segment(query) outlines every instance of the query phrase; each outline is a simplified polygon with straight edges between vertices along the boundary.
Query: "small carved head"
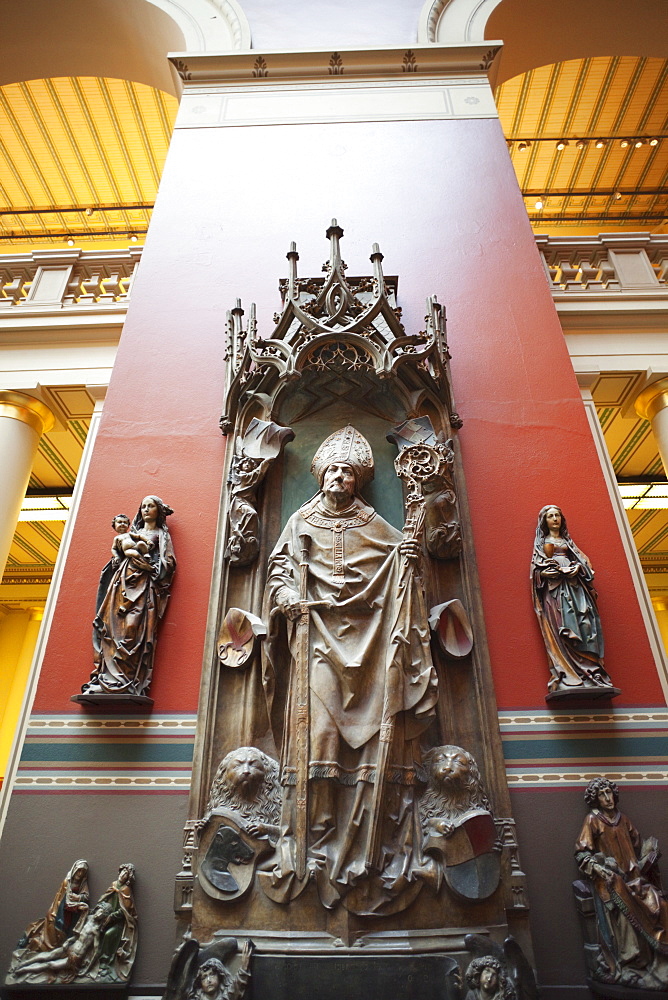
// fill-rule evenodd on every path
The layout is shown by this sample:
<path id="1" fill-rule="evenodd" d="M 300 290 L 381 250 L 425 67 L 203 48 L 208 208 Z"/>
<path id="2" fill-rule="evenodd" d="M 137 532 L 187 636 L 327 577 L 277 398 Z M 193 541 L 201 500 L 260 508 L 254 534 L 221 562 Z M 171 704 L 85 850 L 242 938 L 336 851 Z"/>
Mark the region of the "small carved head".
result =
<path id="1" fill-rule="evenodd" d="M 68 875 L 70 882 L 79 885 L 87 877 L 88 871 L 88 862 L 84 859 L 80 859 L 73 864 Z"/>
<path id="2" fill-rule="evenodd" d="M 537 537 L 546 537 L 549 535 L 551 526 L 558 528 L 559 534 L 564 538 L 569 537 L 566 519 L 560 507 L 555 504 L 549 504 L 541 508 L 538 516 Z"/>
<path id="3" fill-rule="evenodd" d="M 337 496 L 348 496 L 352 497 L 357 491 L 357 478 L 353 466 L 347 463 L 341 462 L 335 462 L 327 466 L 322 477 L 322 489 L 324 493 L 331 493 Z"/>
<path id="4" fill-rule="evenodd" d="M 420 800 L 420 811 L 423 824 L 436 817 L 449 821 L 455 820 L 470 809 L 479 808 L 491 812 L 491 807 L 483 787 L 479 770 L 474 757 L 465 749 L 451 744 L 431 749 L 424 757 L 424 763 L 428 776 L 427 787 Z"/>
<path id="5" fill-rule="evenodd" d="M 591 780 L 585 789 L 584 796 L 586 804 L 591 807 L 595 807 L 599 805 L 599 797 L 602 792 L 611 791 L 614 799 L 614 805 L 617 806 L 619 799 L 619 789 L 617 784 L 613 781 L 604 777 L 601 777 Z"/>
<path id="6" fill-rule="evenodd" d="M 90 912 L 89 917 L 95 924 L 102 925 L 110 914 L 112 913 L 112 906 L 110 902 L 102 901 L 96 904 L 94 908 Z"/>
<path id="7" fill-rule="evenodd" d="M 166 518 L 173 513 L 173 509 L 158 497 L 154 495 L 148 495 L 142 500 L 132 526 L 139 528 L 144 527 L 145 521 L 145 511 L 149 511 L 149 506 L 153 506 L 157 509 L 156 518 L 156 527 L 160 528 L 164 526 L 166 522 Z"/>
<path id="8" fill-rule="evenodd" d="M 350 466 L 354 471 L 356 483 L 356 491 L 362 489 L 374 479 L 374 462 L 371 448 L 366 438 L 351 425 L 347 425 L 330 435 L 320 446 L 314 456 L 310 470 L 317 480 L 321 490 L 326 470 L 334 463 L 344 463 Z"/>
<path id="9" fill-rule="evenodd" d="M 229 752 L 221 761 L 212 783 L 210 798 L 208 806 L 209 810 L 222 806 L 241 813 L 245 817 L 262 813 L 267 821 L 277 822 L 280 808 L 280 793 L 278 779 L 278 763 L 256 747 L 246 746 Z"/>
<path id="10" fill-rule="evenodd" d="M 467 986 L 472 989 L 478 990 L 482 988 L 488 996 L 501 996 L 506 1000 L 514 1000 L 516 994 L 500 961 L 492 956 L 488 955 L 474 959 L 468 967 L 465 977 Z"/>
<path id="11" fill-rule="evenodd" d="M 223 776 L 223 780 L 231 787 L 235 789 L 240 796 L 248 800 L 254 799 L 265 778 L 265 766 L 261 753 L 254 747 L 242 747 L 227 755 Z"/>
<path id="12" fill-rule="evenodd" d="M 194 998 L 199 997 L 216 997 L 221 987 L 228 987 L 232 985 L 233 980 L 231 975 L 220 960 L 212 958 L 204 962 L 198 969 L 190 996 Z"/>
<path id="13" fill-rule="evenodd" d="M 117 534 L 126 533 L 130 527 L 130 519 L 128 515 L 124 514 L 117 514 L 112 520 L 111 525 Z"/>
<path id="14" fill-rule="evenodd" d="M 135 881 L 136 871 L 134 864 L 130 863 L 124 863 L 119 866 L 119 874 L 118 881 L 122 884 L 131 884 Z"/>
<path id="15" fill-rule="evenodd" d="M 431 775 L 435 784 L 442 785 L 449 783 L 462 785 L 469 781 L 473 768 L 477 773 L 477 766 L 473 757 L 462 748 L 451 745 L 447 745 L 431 750 L 425 759 L 430 763 Z"/>

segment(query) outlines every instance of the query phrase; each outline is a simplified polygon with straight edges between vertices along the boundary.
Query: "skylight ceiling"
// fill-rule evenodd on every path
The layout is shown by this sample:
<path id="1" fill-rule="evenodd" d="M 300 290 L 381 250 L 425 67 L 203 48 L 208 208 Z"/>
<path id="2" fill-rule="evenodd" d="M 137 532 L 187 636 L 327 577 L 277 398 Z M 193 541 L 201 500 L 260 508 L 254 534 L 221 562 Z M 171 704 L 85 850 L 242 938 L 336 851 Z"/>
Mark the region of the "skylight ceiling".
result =
<path id="1" fill-rule="evenodd" d="M 177 108 L 176 98 L 145 85 L 117 79 L 85 78 L 56 78 L 13 84 L 0 88 L 0 245 L 9 253 L 29 251 L 35 247 L 66 245 L 68 236 L 86 250 L 98 246 L 126 246 L 145 235 L 166 155 Z"/>
<path id="2" fill-rule="evenodd" d="M 621 231 L 665 231 L 668 212 L 668 61 L 655 58 L 617 57 L 600 57 L 567 61 L 536 69 L 503 83 L 495 94 L 501 121 L 529 216 L 537 233 L 562 234 L 568 229 L 575 234 Z M 556 147 L 560 139 L 568 142 L 561 151 Z"/>

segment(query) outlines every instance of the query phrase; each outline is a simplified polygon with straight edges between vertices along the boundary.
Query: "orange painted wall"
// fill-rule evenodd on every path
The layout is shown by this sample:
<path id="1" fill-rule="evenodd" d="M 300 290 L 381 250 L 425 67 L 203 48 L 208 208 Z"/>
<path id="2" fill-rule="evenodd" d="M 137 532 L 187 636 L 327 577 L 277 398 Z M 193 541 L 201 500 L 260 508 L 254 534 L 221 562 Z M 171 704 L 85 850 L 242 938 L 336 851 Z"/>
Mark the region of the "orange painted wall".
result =
<path id="1" fill-rule="evenodd" d="M 157 492 L 177 510 L 170 523 L 179 566 L 159 644 L 152 692 L 156 711 L 193 711 L 196 706 L 224 445 L 216 426 L 221 406 L 224 313 L 237 298 L 258 303 L 259 329 L 266 335 L 279 302 L 277 280 L 286 273 L 285 254 L 292 238 L 298 242 L 301 275 L 318 274 L 327 249 L 323 233 L 334 215 L 346 231 L 342 249 L 351 274 L 368 273 L 371 243 L 380 242 L 386 273 L 399 275 L 399 297 L 408 330 L 423 329 L 425 296 L 435 293 L 446 306 L 457 407 L 465 421 L 461 436 L 498 702 L 501 707 L 542 706 L 548 677 L 546 658 L 530 599 L 529 566 L 537 512 L 546 501 L 563 505 L 573 536 L 597 569 L 610 672 L 623 693 L 616 705 L 661 704 L 663 700 L 616 525 L 556 313 L 498 123 L 492 120 L 184 129 L 174 135 L 99 434 L 40 683 L 36 708 L 42 711 L 81 711 L 67 700 L 87 678 L 91 667 L 90 628 L 97 577 L 111 540 L 110 515 L 123 509 L 132 514 L 144 493 Z"/>

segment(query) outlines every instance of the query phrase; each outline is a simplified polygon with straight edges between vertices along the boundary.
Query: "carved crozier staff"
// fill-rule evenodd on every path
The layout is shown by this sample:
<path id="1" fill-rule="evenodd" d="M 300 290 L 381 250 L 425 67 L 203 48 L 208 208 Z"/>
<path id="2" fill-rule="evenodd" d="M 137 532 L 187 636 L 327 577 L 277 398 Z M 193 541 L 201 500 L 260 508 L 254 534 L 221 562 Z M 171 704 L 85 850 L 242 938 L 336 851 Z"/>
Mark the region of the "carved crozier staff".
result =
<path id="1" fill-rule="evenodd" d="M 297 623 L 296 694 L 296 717 L 295 721 L 296 743 L 296 875 L 299 880 L 304 880 L 306 873 L 306 866 L 308 831 L 308 787 L 309 765 L 309 626 L 310 614 L 308 602 L 308 562 L 311 540 L 310 536 L 305 533 L 299 536 L 301 548 L 300 571 L 300 587 L 299 591 L 300 609 Z"/>
<path id="2" fill-rule="evenodd" d="M 440 467 L 441 459 L 436 450 L 426 445 L 406 447 L 396 459 L 395 466 L 398 476 L 408 485 L 407 515 L 403 529 L 404 541 L 421 541 L 427 503 L 422 490 L 422 482 L 432 477 Z M 379 744 L 371 814 L 366 847 L 365 862 L 368 869 L 378 868 L 379 836 L 381 825 L 381 803 L 395 727 L 395 715 L 392 711 L 392 697 L 390 671 L 391 661 L 388 661 L 384 682 L 383 710 L 379 735 Z M 396 602 L 395 630 L 401 617 L 403 602 L 407 600 L 410 589 L 413 585 L 417 562 L 404 555 Z M 416 592 L 421 622 L 427 618 L 423 592 L 418 586 Z"/>

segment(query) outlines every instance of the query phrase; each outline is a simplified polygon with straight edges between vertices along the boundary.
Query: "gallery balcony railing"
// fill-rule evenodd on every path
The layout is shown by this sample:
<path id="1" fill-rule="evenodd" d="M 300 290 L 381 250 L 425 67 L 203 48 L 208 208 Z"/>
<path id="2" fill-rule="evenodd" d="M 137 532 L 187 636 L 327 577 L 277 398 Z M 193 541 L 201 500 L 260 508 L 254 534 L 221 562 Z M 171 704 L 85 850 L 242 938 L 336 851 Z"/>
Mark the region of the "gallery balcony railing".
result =
<path id="1" fill-rule="evenodd" d="M 121 250 L 85 251 L 76 249 L 65 251 L 51 250 L 11 255 L 0 255 L 0 317 L 10 311 L 46 311 L 73 308 L 84 309 L 93 307 L 97 310 L 127 304 L 135 271 L 141 257 L 142 247 Z"/>
<path id="2" fill-rule="evenodd" d="M 120 250 L 48 250 L 24 254 L 0 255 L 0 318 L 16 311 L 96 310 L 115 309 L 127 305 L 134 275 L 142 253 L 142 247 Z M 668 297 L 668 236 L 643 233 L 618 233 L 592 236 L 536 236 L 536 242 L 544 262 L 547 278 L 556 300 L 583 295 L 593 305 L 597 297 Z"/>
<path id="3" fill-rule="evenodd" d="M 617 233 L 592 236 L 536 236 L 536 242 L 544 261 L 549 283 L 555 297 L 584 294 L 593 299 L 596 295 L 659 296 L 668 295 L 668 236 L 643 233 Z"/>

